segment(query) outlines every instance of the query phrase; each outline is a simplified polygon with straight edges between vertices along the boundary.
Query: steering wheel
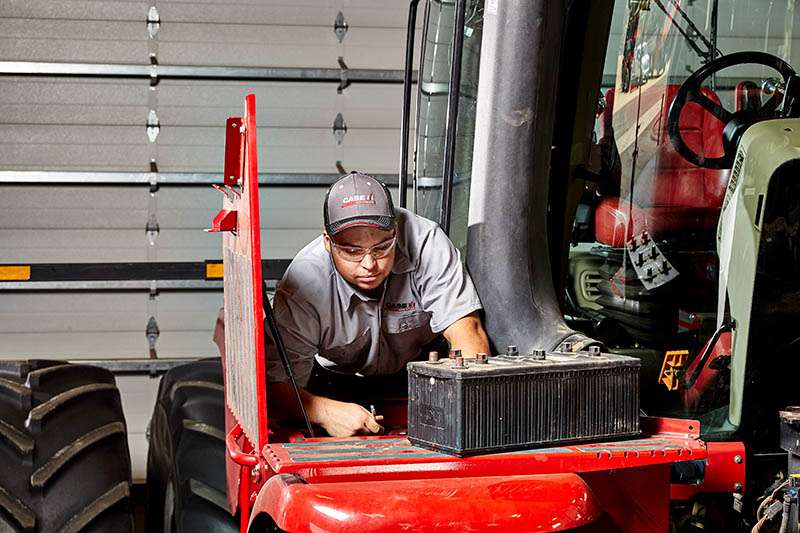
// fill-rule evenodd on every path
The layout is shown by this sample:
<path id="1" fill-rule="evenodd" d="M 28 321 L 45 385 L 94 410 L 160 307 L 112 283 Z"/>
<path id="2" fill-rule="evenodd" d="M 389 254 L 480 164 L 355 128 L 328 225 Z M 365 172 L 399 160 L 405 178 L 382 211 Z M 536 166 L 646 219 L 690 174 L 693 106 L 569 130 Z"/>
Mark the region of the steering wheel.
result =
<path id="1" fill-rule="evenodd" d="M 756 64 L 771 67 L 782 75 L 784 87 L 788 84 L 790 77 L 795 75 L 794 69 L 787 63 L 778 57 L 767 53 L 754 51 L 744 51 L 723 56 L 713 60 L 700 68 L 688 77 L 679 88 L 671 105 L 668 117 L 668 131 L 670 140 L 675 150 L 685 159 L 696 166 L 713 169 L 730 168 L 735 154 L 735 146 L 729 149 L 728 143 L 724 141 L 725 151 L 724 156 L 708 158 L 693 151 L 683 140 L 679 126 L 680 115 L 688 101 L 698 104 L 726 126 L 743 113 L 747 113 L 748 125 L 758 121 L 780 116 L 775 112 L 782 99 L 780 91 L 776 90 L 769 100 L 758 109 L 735 113 L 730 112 L 701 92 L 703 82 L 716 72 L 735 65 L 748 64 Z"/>

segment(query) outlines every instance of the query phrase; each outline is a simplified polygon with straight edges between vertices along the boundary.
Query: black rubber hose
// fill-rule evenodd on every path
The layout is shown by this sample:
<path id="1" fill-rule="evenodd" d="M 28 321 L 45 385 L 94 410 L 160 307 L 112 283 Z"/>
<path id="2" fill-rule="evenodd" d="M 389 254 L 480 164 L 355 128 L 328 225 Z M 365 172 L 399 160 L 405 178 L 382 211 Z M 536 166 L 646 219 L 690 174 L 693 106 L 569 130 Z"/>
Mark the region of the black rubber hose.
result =
<path id="1" fill-rule="evenodd" d="M 262 283 L 262 296 L 265 315 L 265 322 L 271 333 L 284 369 L 291 384 L 310 437 L 315 437 L 314 432 L 303 403 L 299 388 L 280 333 L 277 326 L 267 293 L 266 284 Z"/>

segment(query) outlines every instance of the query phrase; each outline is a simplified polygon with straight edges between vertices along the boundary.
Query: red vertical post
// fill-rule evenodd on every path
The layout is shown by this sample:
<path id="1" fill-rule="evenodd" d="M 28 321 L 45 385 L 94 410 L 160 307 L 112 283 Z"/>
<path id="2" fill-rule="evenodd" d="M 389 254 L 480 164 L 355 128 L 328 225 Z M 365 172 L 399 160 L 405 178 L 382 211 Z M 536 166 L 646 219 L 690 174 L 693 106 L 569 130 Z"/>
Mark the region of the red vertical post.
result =
<path id="1" fill-rule="evenodd" d="M 241 469 L 241 473 L 239 489 L 240 530 L 240 533 L 247 533 L 250 516 L 250 496 L 251 486 L 250 482 L 251 474 L 251 468 L 243 466 Z"/>
<path id="2" fill-rule="evenodd" d="M 261 248 L 259 195 L 258 190 L 258 161 L 255 94 L 248 94 L 245 100 L 245 178 L 250 219 L 249 226 L 251 249 L 251 263 L 253 286 L 253 310 L 256 314 L 258 319 L 253 321 L 256 376 L 258 434 L 257 453 L 261 453 L 262 449 L 267 443 L 267 414 L 263 316 Z"/>

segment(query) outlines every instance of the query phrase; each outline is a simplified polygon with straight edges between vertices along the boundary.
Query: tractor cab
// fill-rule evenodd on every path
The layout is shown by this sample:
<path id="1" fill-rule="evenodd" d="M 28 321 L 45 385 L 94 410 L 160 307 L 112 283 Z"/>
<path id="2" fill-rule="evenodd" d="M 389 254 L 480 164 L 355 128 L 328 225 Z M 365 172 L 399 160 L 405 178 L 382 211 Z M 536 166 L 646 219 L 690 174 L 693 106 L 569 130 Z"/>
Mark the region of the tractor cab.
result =
<path id="1" fill-rule="evenodd" d="M 748 434 L 739 438 L 777 449 L 778 409 L 797 401 L 784 377 L 793 364 L 783 357 L 797 336 L 781 332 L 788 317 L 800 315 L 800 304 L 786 301 L 800 273 L 797 263 L 785 255 L 795 247 L 791 230 L 761 236 L 764 217 L 792 225 L 785 204 L 795 197 L 794 186 L 776 184 L 771 172 L 752 178 L 782 196 L 782 209 L 762 186 L 739 190 L 745 159 L 771 157 L 775 149 L 757 141 L 744 151 L 741 135 L 758 123 L 759 129 L 786 132 L 787 120 L 798 116 L 793 103 L 797 77 L 787 60 L 798 55 L 793 12 L 778 8 L 742 15 L 734 3 L 622 2 L 615 9 L 603 79 L 604 87 L 594 129 L 595 179 L 586 181 L 577 204 L 569 243 L 565 311 L 570 323 L 618 352 L 637 356 L 643 361 L 643 409 L 650 414 L 699 418 L 704 438 L 729 438 L 743 425 Z M 733 239 L 735 215 L 721 216 L 739 196 L 754 200 L 753 225 Z M 754 263 L 755 286 L 734 282 L 728 274 L 746 262 Z M 731 307 L 731 300 L 743 299 L 748 291 L 753 300 L 749 323 Z M 746 335 L 748 343 L 733 342 Z M 731 367 L 742 365 L 740 375 Z"/>
<path id="2" fill-rule="evenodd" d="M 465 0 L 463 35 L 430 29 L 451 18 L 459 3 L 433 1 L 426 17 L 427 33 L 420 72 L 414 189 L 416 211 L 441 223 L 461 250 L 485 306 L 487 332 L 499 352 L 508 344 L 549 349 L 566 339 L 579 338 L 578 347 L 597 342 L 614 352 L 634 356 L 642 361 L 641 403 L 644 414 L 699 420 L 702 439 L 710 441 L 743 441 L 754 473 L 751 490 L 760 495 L 759 480 L 786 468 L 780 447 L 778 411 L 799 401 L 792 379 L 797 370 L 795 323 L 800 315 L 799 218 L 800 182 L 796 179 L 800 153 L 797 59 L 800 55 L 798 15 L 791 3 L 753 9 L 736 2 L 657 0 L 601 2 L 567 8 L 563 22 L 541 17 L 563 45 L 559 58 L 532 55 L 527 65 L 484 61 L 482 47 L 519 46 L 525 36 L 498 45 L 482 24 L 485 11 L 495 15 L 495 3 Z M 453 38 L 461 53 L 458 66 L 448 62 Z"/>

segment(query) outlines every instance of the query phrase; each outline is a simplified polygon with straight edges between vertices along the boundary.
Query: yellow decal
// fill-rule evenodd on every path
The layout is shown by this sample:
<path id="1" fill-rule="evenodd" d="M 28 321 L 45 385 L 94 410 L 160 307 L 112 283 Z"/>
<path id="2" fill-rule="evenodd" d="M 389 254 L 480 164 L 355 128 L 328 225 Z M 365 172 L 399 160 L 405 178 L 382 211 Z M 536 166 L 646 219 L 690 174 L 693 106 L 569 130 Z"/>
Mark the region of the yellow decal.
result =
<path id="1" fill-rule="evenodd" d="M 223 263 L 206 263 L 206 279 L 219 279 L 223 278 Z"/>
<path id="2" fill-rule="evenodd" d="M 676 391 L 679 387 L 679 369 L 684 366 L 688 357 L 688 350 L 666 351 L 659 378 L 657 382 L 665 385 L 669 391 Z"/>
<path id="3" fill-rule="evenodd" d="M 31 267 L 28 265 L 17 265 L 15 266 L 0 266 L 0 280 L 5 281 L 26 281 L 30 280 L 31 274 Z"/>

